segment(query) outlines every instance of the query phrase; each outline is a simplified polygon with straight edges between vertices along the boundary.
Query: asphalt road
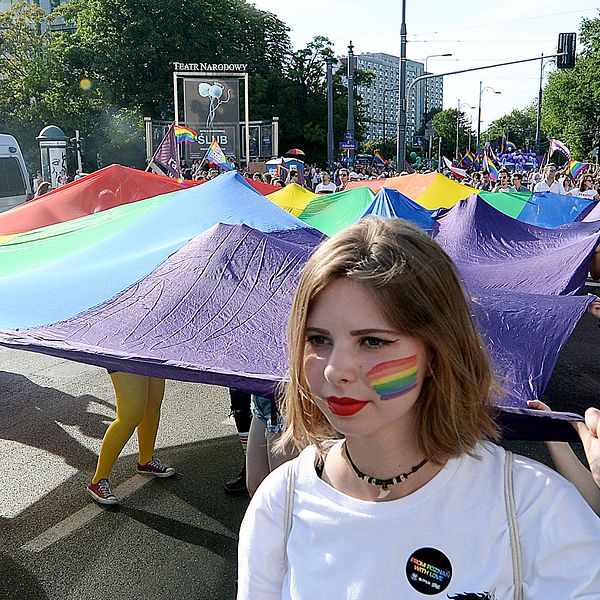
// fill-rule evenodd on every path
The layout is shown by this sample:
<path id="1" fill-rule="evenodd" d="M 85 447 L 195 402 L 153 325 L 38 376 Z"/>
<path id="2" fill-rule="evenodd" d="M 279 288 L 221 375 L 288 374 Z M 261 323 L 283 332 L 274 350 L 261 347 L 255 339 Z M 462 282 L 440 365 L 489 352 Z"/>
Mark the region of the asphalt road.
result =
<path id="1" fill-rule="evenodd" d="M 154 480 L 134 474 L 136 443 L 131 440 L 116 464 L 110 481 L 125 498 L 119 509 L 101 509 L 85 494 L 85 486 L 93 473 L 103 433 L 114 416 L 114 398 L 109 378 L 102 369 L 37 354 L 0 348 L 0 543 L 0 600 L 88 600 L 102 598 L 137 600 L 228 600 L 234 598 L 237 532 L 249 499 L 224 495 L 221 485 L 238 472 L 243 458 L 232 418 L 228 418 L 229 400 L 224 388 L 177 382 L 167 383 L 156 455 L 179 471 L 174 479 Z M 597 319 L 585 315 L 563 351 L 543 400 L 556 409 L 582 413 L 588 405 L 598 405 L 598 351 L 600 336 Z M 513 449 L 548 463 L 548 456 L 541 442 L 512 442 Z"/>

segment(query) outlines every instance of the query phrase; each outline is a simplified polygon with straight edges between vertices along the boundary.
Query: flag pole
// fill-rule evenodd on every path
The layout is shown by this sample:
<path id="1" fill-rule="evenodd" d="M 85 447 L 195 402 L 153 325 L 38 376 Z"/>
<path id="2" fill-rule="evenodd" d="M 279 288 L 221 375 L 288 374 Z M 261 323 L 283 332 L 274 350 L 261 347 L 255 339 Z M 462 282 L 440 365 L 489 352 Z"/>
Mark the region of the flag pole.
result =
<path id="1" fill-rule="evenodd" d="M 154 154 L 148 163 L 147 168 L 146 166 L 145 172 L 149 171 L 162 145 L 165 141 L 174 125 L 172 123 L 167 130 L 166 134 L 158 145 L 156 150 Z"/>

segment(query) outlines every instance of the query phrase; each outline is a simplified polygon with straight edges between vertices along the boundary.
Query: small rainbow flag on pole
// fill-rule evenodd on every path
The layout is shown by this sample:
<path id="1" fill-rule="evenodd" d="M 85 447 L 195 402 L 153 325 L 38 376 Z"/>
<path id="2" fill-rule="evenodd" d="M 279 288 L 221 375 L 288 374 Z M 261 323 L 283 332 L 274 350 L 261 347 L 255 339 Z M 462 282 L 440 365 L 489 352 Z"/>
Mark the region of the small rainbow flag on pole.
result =
<path id="1" fill-rule="evenodd" d="M 496 166 L 491 158 L 486 154 L 484 161 L 484 170 L 488 171 L 490 175 L 490 179 L 494 181 L 498 181 L 498 171 Z"/>
<path id="2" fill-rule="evenodd" d="M 174 130 L 177 143 L 180 144 L 184 142 L 192 143 L 197 141 L 197 133 L 193 129 L 184 126 L 174 125 Z"/>
<path id="3" fill-rule="evenodd" d="M 584 163 L 576 161 L 571 158 L 569 165 L 569 172 L 574 182 L 578 178 L 580 174 L 588 168 L 588 163 Z"/>
<path id="4" fill-rule="evenodd" d="M 206 153 L 204 159 L 205 160 L 214 164 L 226 171 L 234 170 L 234 168 L 228 161 L 224 153 L 215 138 L 213 140 Z"/>
<path id="5" fill-rule="evenodd" d="M 373 162 L 375 164 L 379 164 L 383 166 L 387 166 L 389 164 L 389 160 L 387 160 L 383 157 L 382 153 L 378 150 L 377 149 L 374 153 Z"/>

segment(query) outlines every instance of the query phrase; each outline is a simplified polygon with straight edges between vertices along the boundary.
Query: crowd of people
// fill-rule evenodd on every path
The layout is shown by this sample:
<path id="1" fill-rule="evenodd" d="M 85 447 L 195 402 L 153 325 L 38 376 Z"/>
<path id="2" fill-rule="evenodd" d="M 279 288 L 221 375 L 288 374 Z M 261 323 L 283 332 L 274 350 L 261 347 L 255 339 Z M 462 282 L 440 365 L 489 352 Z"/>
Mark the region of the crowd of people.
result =
<path id="1" fill-rule="evenodd" d="M 574 424 L 590 465 L 585 468 L 566 443 L 547 442 L 557 470 L 573 485 L 537 462 L 509 453 L 496 444 L 500 434 L 494 419 L 493 403 L 503 392 L 472 322 L 455 266 L 442 249 L 418 228 L 398 220 L 369 217 L 323 242 L 304 266 L 292 306 L 288 334 L 289 374 L 278 398 L 265 398 L 230 389 L 231 407 L 246 460 L 238 476 L 225 484 L 225 493 L 249 493 L 252 499 L 239 534 L 238 599 L 341 597 L 413 597 L 414 592 L 430 595 L 446 591 L 448 598 L 560 597 L 593 598 L 600 588 L 600 567 L 594 553 L 600 543 L 600 409 L 587 409 L 584 422 Z M 139 445 L 137 473 L 170 478 L 176 471 L 153 456 L 165 380 L 123 373 L 110 373 L 117 402 L 117 416 L 105 434 L 96 471 L 86 490 L 100 504 L 118 504 L 109 484 L 110 471 L 125 444 L 137 429 Z M 600 169 L 594 166 L 573 182 L 565 169 L 548 162 L 542 170 L 524 174 L 501 169 L 495 183 L 488 172 L 471 171 L 461 182 L 490 192 L 551 192 L 598 200 Z M 290 167 L 284 182 L 273 173 L 245 172 L 244 176 L 280 187 L 300 182 L 319 195 L 341 191 L 352 181 L 396 176 L 390 169 L 336 166 L 332 171 L 307 164 L 302 174 Z M 189 179 L 214 179 L 218 169 L 202 169 L 200 162 L 190 165 Z M 593 277 L 600 277 L 600 255 L 595 254 L 590 269 Z M 588 310 L 600 320 L 600 301 L 595 301 Z M 551 410 L 538 400 L 529 402 L 530 409 Z M 494 565 L 487 559 L 493 548 Z"/>

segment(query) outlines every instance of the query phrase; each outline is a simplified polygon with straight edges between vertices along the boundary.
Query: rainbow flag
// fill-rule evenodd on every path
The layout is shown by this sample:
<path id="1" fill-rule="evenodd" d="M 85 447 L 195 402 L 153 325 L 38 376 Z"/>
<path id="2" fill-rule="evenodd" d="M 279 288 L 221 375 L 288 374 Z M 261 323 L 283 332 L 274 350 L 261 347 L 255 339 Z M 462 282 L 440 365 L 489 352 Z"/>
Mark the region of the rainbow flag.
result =
<path id="1" fill-rule="evenodd" d="M 174 129 L 176 140 L 178 144 L 185 142 L 192 143 L 197 141 L 197 136 L 196 132 L 192 129 L 184 126 L 174 125 Z"/>
<path id="2" fill-rule="evenodd" d="M 494 181 L 498 181 L 498 171 L 496 166 L 491 158 L 486 154 L 484 160 L 484 165 L 483 163 L 484 170 L 488 171 L 490 175 L 490 179 Z"/>
<path id="3" fill-rule="evenodd" d="M 284 158 L 281 158 L 281 162 L 276 167 L 276 175 L 284 184 L 289 174 L 289 169 L 287 166 Z"/>
<path id="4" fill-rule="evenodd" d="M 468 150 L 465 154 L 461 161 L 461 164 L 458 166 L 465 167 L 469 167 L 473 166 L 475 160 L 475 156 L 472 150 Z"/>
<path id="5" fill-rule="evenodd" d="M 205 160 L 214 164 L 226 171 L 234 170 L 234 168 L 228 161 L 224 153 L 215 138 L 213 140 L 206 153 L 204 159 Z"/>
<path id="6" fill-rule="evenodd" d="M 389 160 L 386 160 L 378 149 L 374 153 L 373 163 L 375 164 L 379 164 L 382 166 L 386 166 L 389 164 Z"/>
<path id="7" fill-rule="evenodd" d="M 576 161 L 571 158 L 569 165 L 569 173 L 574 182 L 578 178 L 580 174 L 588 168 L 588 163 L 584 163 Z"/>

